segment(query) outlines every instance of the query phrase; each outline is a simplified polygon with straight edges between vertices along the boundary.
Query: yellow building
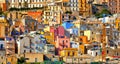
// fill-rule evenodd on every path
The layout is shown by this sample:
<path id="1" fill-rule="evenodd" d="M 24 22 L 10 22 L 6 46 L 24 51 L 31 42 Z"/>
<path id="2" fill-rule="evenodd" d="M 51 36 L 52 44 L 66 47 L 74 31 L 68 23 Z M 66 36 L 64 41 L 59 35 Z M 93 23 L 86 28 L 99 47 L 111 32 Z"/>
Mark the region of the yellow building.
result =
<path id="1" fill-rule="evenodd" d="M 6 18 L 0 17 L 0 37 L 5 37 L 6 34 L 9 34 L 8 31 L 9 30 L 8 27 L 9 26 L 6 20 L 4 19 Z"/>
<path id="2" fill-rule="evenodd" d="M 117 19 L 115 23 L 116 29 L 120 30 L 120 19 Z"/>
<path id="3" fill-rule="evenodd" d="M 6 62 L 6 57 L 4 56 L 0 56 L 0 64 L 5 64 Z"/>
<path id="4" fill-rule="evenodd" d="M 90 40 L 91 36 L 91 31 L 90 30 L 86 30 L 85 32 L 84 30 L 84 35 L 88 37 L 88 40 Z"/>
<path id="5" fill-rule="evenodd" d="M 76 48 L 65 48 L 60 52 L 60 56 L 64 57 L 73 56 L 78 56 L 78 49 Z"/>
<path id="6" fill-rule="evenodd" d="M 25 53 L 25 58 L 27 58 L 26 62 L 29 63 L 39 62 L 43 62 L 44 61 L 43 58 L 44 60 L 44 55 L 40 53 Z"/>
<path id="7" fill-rule="evenodd" d="M 48 42 L 51 44 L 55 45 L 54 38 L 54 33 L 46 32 L 44 34 L 47 41 Z"/>
<path id="8" fill-rule="evenodd" d="M 6 64 L 8 63 L 13 64 L 17 64 L 17 57 L 15 56 L 8 56 L 6 60 L 7 60 L 7 63 Z"/>
<path id="9" fill-rule="evenodd" d="M 89 5 L 87 0 L 78 0 L 79 4 L 80 15 L 83 15 L 84 17 L 89 16 L 93 13 L 90 12 L 92 12 L 91 8 L 92 10 L 91 6 L 92 7 L 90 4 Z"/>

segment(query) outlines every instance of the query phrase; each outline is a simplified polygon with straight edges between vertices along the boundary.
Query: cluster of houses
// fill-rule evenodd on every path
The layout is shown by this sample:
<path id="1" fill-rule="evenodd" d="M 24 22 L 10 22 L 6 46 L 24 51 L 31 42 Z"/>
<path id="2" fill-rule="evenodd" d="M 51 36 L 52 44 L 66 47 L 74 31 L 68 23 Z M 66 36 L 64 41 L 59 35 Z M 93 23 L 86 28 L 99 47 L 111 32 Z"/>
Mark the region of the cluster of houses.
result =
<path id="1" fill-rule="evenodd" d="M 16 11 L 18 10 L 10 11 L 6 12 L 6 15 L 0 15 L 0 64 L 15 64 L 20 62 L 20 60 L 24 60 L 25 63 L 41 63 L 45 61 L 60 61 L 65 63 L 82 64 L 94 62 L 106 62 L 108 61 L 112 63 L 120 63 L 119 61 L 120 57 L 120 14 L 115 14 L 101 18 L 97 18 L 93 16 L 88 12 L 84 12 L 83 16 L 80 15 L 77 5 L 75 9 L 71 7 L 70 10 L 67 7 L 66 1 L 64 1 L 64 5 L 66 5 L 65 7 L 63 7 L 57 2 L 50 4 L 46 7 L 45 7 L 41 10 L 42 9 L 35 10 L 37 9 L 32 10 Z M 18 6 L 13 6 L 13 4 L 10 4 L 10 6 L 19 8 L 19 4 L 16 5 Z M 89 12 L 90 11 L 90 7 L 88 7 Z M 67 10 L 68 10 L 67 12 L 63 12 Z M 84 16 L 88 15 L 87 16 L 87 17 Z M 84 0 L 83 1 L 85 4 Z"/>

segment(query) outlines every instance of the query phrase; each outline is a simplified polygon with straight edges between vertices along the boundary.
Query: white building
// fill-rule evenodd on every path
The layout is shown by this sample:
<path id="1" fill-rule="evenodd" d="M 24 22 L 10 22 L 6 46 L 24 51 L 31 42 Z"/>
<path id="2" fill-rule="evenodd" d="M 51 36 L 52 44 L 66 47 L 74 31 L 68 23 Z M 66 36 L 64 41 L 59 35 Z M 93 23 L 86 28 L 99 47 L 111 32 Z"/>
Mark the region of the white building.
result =
<path id="1" fill-rule="evenodd" d="M 30 8 L 37 7 L 41 7 L 45 4 L 45 0 L 8 0 L 10 4 L 10 8 L 22 8 L 26 7 Z"/>
<path id="2" fill-rule="evenodd" d="M 87 51 L 88 54 L 94 57 L 100 55 L 101 53 L 99 49 L 91 49 Z"/>

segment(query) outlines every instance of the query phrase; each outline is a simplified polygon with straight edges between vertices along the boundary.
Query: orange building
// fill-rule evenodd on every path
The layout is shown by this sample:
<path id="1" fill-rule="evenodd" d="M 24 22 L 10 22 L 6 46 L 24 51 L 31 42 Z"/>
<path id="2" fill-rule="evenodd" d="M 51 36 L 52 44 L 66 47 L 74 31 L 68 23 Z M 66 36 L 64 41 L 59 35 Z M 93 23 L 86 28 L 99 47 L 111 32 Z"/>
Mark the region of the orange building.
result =
<path id="1" fill-rule="evenodd" d="M 9 34 L 7 33 L 8 31 L 8 26 L 9 26 L 7 22 L 4 18 L 1 17 L 0 20 L 0 37 L 5 37 L 5 35 Z"/>
<path id="2" fill-rule="evenodd" d="M 88 37 L 86 36 L 80 36 L 80 42 L 82 42 L 84 44 L 88 44 Z"/>
<path id="3" fill-rule="evenodd" d="M 6 1 L 7 0 L 0 0 L 0 6 L 2 9 L 2 11 L 6 11 L 7 10 Z"/>
<path id="4" fill-rule="evenodd" d="M 85 45 L 88 44 L 90 44 L 90 42 L 88 42 L 88 37 L 86 36 L 80 36 L 80 42 L 81 42 L 79 46 L 79 50 L 80 50 L 82 54 L 86 54 L 87 53 L 87 49 Z"/>
<path id="5" fill-rule="evenodd" d="M 17 57 L 15 56 L 9 56 L 6 58 L 7 62 L 6 60 L 7 63 L 6 64 L 10 63 L 11 64 L 17 64 Z"/>

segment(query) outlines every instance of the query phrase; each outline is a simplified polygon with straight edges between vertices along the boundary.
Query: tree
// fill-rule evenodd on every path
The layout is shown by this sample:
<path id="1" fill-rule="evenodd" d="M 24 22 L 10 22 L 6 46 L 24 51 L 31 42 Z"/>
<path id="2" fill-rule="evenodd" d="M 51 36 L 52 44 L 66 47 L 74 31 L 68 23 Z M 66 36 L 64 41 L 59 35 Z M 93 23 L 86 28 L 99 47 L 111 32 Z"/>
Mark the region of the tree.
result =
<path id="1" fill-rule="evenodd" d="M 103 9 L 100 13 L 96 13 L 95 15 L 98 19 L 99 18 L 103 17 L 103 14 L 107 15 L 105 16 L 112 15 L 110 11 L 106 9 Z"/>
<path id="2" fill-rule="evenodd" d="M 18 59 L 18 64 L 22 64 L 26 62 L 24 57 L 22 57 Z"/>

